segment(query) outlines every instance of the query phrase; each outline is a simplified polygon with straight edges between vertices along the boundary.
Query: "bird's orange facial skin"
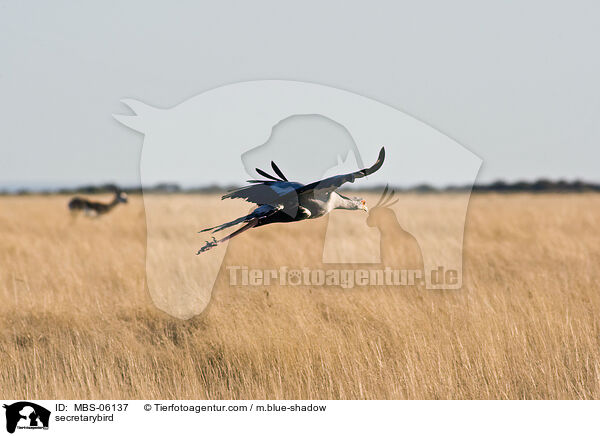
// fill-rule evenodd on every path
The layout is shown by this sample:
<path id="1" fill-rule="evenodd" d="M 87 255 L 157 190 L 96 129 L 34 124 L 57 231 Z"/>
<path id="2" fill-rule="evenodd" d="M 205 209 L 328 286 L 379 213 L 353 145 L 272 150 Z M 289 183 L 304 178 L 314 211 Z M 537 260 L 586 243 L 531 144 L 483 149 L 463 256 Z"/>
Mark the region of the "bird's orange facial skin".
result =
<path id="1" fill-rule="evenodd" d="M 366 201 L 364 200 L 362 200 L 361 203 L 362 209 L 367 212 L 368 212 L 368 209 L 366 205 Z"/>

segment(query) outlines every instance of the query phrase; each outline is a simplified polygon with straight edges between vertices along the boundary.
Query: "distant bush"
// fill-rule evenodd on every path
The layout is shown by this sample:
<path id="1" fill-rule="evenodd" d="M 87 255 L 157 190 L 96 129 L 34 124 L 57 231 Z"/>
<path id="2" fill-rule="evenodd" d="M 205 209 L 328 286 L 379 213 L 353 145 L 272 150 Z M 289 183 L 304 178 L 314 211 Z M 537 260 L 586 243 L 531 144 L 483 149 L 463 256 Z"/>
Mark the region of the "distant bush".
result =
<path id="1" fill-rule="evenodd" d="M 65 195 L 84 194 L 89 195 L 111 193 L 118 189 L 131 194 L 152 193 L 216 194 L 229 191 L 237 187 L 232 185 L 223 186 L 215 184 L 200 187 L 184 188 L 175 183 L 160 183 L 142 190 L 141 186 L 132 186 L 128 187 L 118 186 L 113 183 L 98 185 L 87 185 L 74 188 L 65 188 L 53 190 L 36 190 L 20 189 L 11 191 L 6 189 L 0 191 L 0 195 L 29 195 L 33 194 L 44 195 L 61 194 Z M 498 180 L 488 184 L 477 184 L 472 187 L 472 192 L 496 192 L 501 193 L 536 192 L 542 193 L 547 192 L 568 193 L 591 192 L 600 192 L 600 185 L 577 180 L 570 182 L 563 180 L 553 181 L 546 179 L 539 179 L 532 182 L 523 181 L 509 182 Z M 389 187 L 397 192 L 431 193 L 440 192 L 465 192 L 471 190 L 471 186 L 465 185 L 451 185 L 441 188 L 426 184 L 421 184 L 411 187 Z M 384 189 L 384 185 L 366 188 L 356 184 L 356 186 L 345 186 L 343 191 L 379 192 Z"/>

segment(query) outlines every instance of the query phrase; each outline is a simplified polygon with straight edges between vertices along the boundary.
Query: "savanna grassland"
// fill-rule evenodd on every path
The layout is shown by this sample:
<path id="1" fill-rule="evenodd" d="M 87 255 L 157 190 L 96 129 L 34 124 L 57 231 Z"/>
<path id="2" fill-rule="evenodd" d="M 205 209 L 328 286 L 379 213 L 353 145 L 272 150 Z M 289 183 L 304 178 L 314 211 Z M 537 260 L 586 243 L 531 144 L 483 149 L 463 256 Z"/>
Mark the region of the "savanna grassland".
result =
<path id="1" fill-rule="evenodd" d="M 314 246 L 307 235 L 323 228 L 325 221 L 269 226 L 244 233 L 231 242 L 209 308 L 201 315 L 187 320 L 175 319 L 155 307 L 145 285 L 146 220 L 141 196 L 130 196 L 130 203 L 99 219 L 71 218 L 66 210 L 67 196 L 9 196 L 0 198 L 0 393 L 3 398 L 64 399 L 572 399 L 600 399 L 600 233 L 597 228 L 600 211 L 600 195 L 590 194 L 564 195 L 510 195 L 480 194 L 471 197 L 464 240 L 464 281 L 461 291 L 429 291 L 414 287 L 359 287 L 346 290 L 334 287 L 228 286 L 226 265 L 275 264 L 280 246 L 292 251 L 292 256 L 308 256 Z M 195 221 L 193 204 L 218 201 L 218 196 L 207 197 L 180 195 L 169 199 L 182 207 L 176 213 L 182 220 Z M 444 201 L 443 193 L 422 196 L 400 195 L 400 201 Z M 225 215 L 230 219 L 248 205 L 233 203 Z M 348 240 L 362 229 L 347 224 Z M 177 222 L 163 222 L 162 226 L 176 230 Z M 429 214 L 428 219 L 444 220 L 444 214 Z M 222 215 L 203 219 L 218 224 Z M 204 240 L 193 233 L 198 249 Z M 401 257 L 403 246 L 395 247 Z"/>

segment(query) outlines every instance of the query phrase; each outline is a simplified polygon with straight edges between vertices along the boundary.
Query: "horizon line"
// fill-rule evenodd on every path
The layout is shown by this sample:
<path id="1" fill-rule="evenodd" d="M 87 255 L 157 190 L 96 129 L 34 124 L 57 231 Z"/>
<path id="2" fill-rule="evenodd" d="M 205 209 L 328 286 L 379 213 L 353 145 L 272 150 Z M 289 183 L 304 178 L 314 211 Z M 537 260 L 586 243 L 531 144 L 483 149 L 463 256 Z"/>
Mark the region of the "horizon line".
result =
<path id="1" fill-rule="evenodd" d="M 464 184 L 449 184 L 441 186 L 425 183 L 419 183 L 407 186 L 389 185 L 389 188 L 401 192 L 444 192 L 473 190 L 474 191 L 572 191 L 576 192 L 585 191 L 600 191 L 600 183 L 576 179 L 569 180 L 565 178 L 538 178 L 531 181 L 522 179 L 511 182 L 501 179 L 486 183 Z M 219 184 L 215 183 L 202 185 L 185 187 L 173 182 L 161 182 L 145 187 L 140 184 L 120 184 L 112 182 L 107 183 L 85 184 L 57 187 L 11 186 L 0 187 L 0 195 L 39 194 L 43 195 L 62 194 L 85 193 L 91 194 L 111 192 L 116 187 L 124 191 L 131 192 L 195 193 L 212 192 L 226 192 L 248 184 Z M 371 192 L 383 189 L 386 184 L 370 184 L 366 186 L 344 186 L 339 190 Z"/>

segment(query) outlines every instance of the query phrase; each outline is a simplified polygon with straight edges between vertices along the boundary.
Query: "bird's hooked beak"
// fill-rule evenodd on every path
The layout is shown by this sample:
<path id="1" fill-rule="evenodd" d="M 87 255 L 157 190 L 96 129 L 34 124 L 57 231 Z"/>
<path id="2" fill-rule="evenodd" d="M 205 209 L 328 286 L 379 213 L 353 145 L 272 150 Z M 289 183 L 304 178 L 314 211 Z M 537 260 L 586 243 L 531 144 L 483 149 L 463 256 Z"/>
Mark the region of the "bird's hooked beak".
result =
<path id="1" fill-rule="evenodd" d="M 368 212 L 368 207 L 366 205 L 366 201 L 364 200 L 361 201 L 361 206 L 362 210 L 365 210 L 363 211 Z"/>

